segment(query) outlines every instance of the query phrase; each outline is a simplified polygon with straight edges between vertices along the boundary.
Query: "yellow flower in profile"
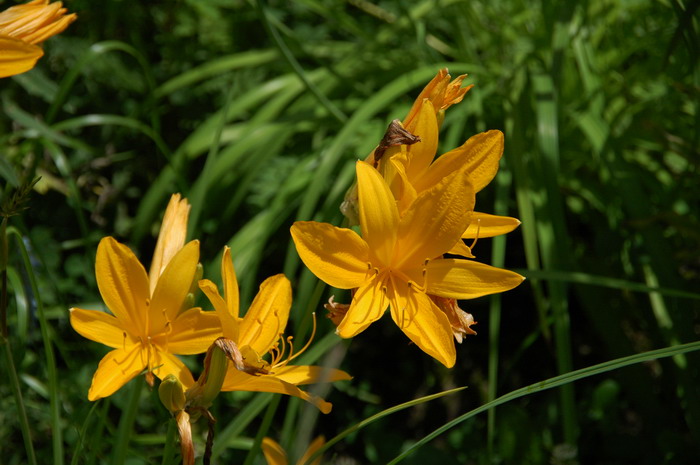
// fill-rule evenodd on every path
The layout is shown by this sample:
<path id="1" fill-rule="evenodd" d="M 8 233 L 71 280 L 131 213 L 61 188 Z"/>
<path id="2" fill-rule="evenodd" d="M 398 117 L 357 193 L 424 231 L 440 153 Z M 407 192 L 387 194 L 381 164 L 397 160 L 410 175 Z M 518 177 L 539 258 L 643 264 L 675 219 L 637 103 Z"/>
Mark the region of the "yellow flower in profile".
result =
<path id="1" fill-rule="evenodd" d="M 199 242 L 195 240 L 183 246 L 189 208 L 188 203 L 177 194 L 171 198 L 159 236 L 150 277 L 131 250 L 111 237 L 103 238 L 98 246 L 96 261 L 96 273 L 98 288 L 111 314 L 100 311 L 71 308 L 70 319 L 72 327 L 84 337 L 111 347 L 113 350 L 106 354 L 94 375 L 88 395 L 90 401 L 111 395 L 145 369 L 148 376 L 152 373 L 161 379 L 172 373 L 185 387 L 193 386 L 194 380 L 188 369 L 174 354 L 195 354 L 205 352 L 214 340 L 222 334 L 218 316 L 213 312 L 202 312 L 200 308 L 182 309 L 196 275 L 199 256 Z"/>
<path id="2" fill-rule="evenodd" d="M 291 284 L 285 276 L 280 274 L 266 279 L 261 285 L 258 293 L 244 317 L 239 316 L 239 295 L 237 281 L 229 248 L 225 247 L 223 255 L 221 273 L 224 286 L 223 298 L 214 283 L 206 279 L 199 281 L 200 289 L 206 294 L 220 318 L 224 336 L 235 343 L 243 357 L 247 370 L 240 370 L 230 365 L 221 391 L 256 391 L 278 393 L 296 396 L 314 404 L 324 413 L 329 413 L 332 405 L 326 401 L 301 390 L 297 386 L 311 383 L 347 380 L 351 378 L 348 374 L 340 370 L 316 366 L 288 365 L 291 361 L 301 355 L 308 345 L 298 352 L 293 354 L 292 337 L 282 338 L 292 303 Z M 271 353 L 272 359 L 268 362 L 261 357 L 267 353 Z M 286 345 L 289 345 L 289 353 L 285 357 Z"/>
<path id="3" fill-rule="evenodd" d="M 28 3 L 11 7 L 0 13 L 0 77 L 7 77 L 25 72 L 33 68 L 38 60 L 43 54 L 42 49 L 37 45 L 50 37 L 59 33 L 66 29 L 77 17 L 75 13 L 66 15 L 67 10 L 62 7 L 62 1 L 49 4 L 49 0 L 35 0 Z"/>
<path id="4" fill-rule="evenodd" d="M 264 437 L 261 446 L 268 465 L 289 465 L 289 460 L 287 455 L 283 448 L 275 441 L 268 437 Z M 314 439 L 302 457 L 297 461 L 297 465 L 305 465 L 310 457 L 320 448 L 325 444 L 325 440 L 324 436 L 319 436 Z M 320 465 L 322 457 L 320 456 L 308 465 Z"/>
<path id="5" fill-rule="evenodd" d="M 454 366 L 456 354 L 451 325 L 447 315 L 431 300 L 430 295 L 454 299 L 469 299 L 513 289 L 525 279 L 516 273 L 469 260 L 442 258 L 459 239 L 469 224 L 474 203 L 474 191 L 464 166 L 445 177 L 422 193 L 400 214 L 393 194 L 379 172 L 366 162 L 358 161 L 356 167 L 359 196 L 359 215 L 362 237 L 350 229 L 337 228 L 329 224 L 313 222 L 295 222 L 290 231 L 301 259 L 316 276 L 333 287 L 344 289 L 357 289 L 347 312 L 337 328 L 337 333 L 344 338 L 353 337 L 364 330 L 390 307 L 393 320 L 406 335 L 425 352 L 449 367 Z"/>
<path id="6" fill-rule="evenodd" d="M 399 210 L 401 214 L 419 194 L 437 183 L 448 174 L 466 167 L 471 182 L 477 193 L 489 183 L 497 172 L 500 159 L 503 153 L 503 133 L 497 129 L 474 135 L 461 146 L 442 155 L 435 160 L 439 137 L 439 130 L 446 109 L 462 100 L 464 96 L 473 86 L 461 87 L 466 75 L 462 75 L 452 80 L 446 69 L 441 69 L 416 98 L 403 122 L 394 121 L 379 146 L 365 160 L 376 167 L 385 179 L 398 203 Z M 520 221 L 514 218 L 474 212 L 469 226 L 462 234 L 461 239 L 471 239 L 491 237 L 507 233 L 518 227 Z M 355 184 L 347 193 L 341 209 L 352 224 L 357 224 L 357 189 Z M 460 240 L 450 252 L 472 258 L 471 252 Z M 398 133 L 402 137 L 391 137 L 389 133 Z M 382 145 L 388 140 L 388 145 Z"/>

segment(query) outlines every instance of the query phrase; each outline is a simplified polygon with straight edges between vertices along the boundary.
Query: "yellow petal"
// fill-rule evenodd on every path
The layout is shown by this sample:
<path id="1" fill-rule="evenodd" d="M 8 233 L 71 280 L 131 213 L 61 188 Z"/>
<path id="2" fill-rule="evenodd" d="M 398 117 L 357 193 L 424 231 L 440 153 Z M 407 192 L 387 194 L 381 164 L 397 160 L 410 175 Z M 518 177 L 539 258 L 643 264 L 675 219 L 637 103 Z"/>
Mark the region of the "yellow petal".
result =
<path id="1" fill-rule="evenodd" d="M 229 246 L 225 246 L 222 258 L 221 274 L 224 287 L 224 297 L 228 308 L 233 318 L 237 320 L 239 317 L 239 290 L 234 266 Z M 237 337 L 232 340 L 236 341 Z"/>
<path id="2" fill-rule="evenodd" d="M 116 349 L 106 354 L 100 362 L 98 367 L 93 377 L 91 385 L 88 394 L 88 400 L 94 401 L 111 395 L 136 376 L 146 367 L 147 361 L 142 350 L 140 345 L 134 345 L 128 350 Z"/>
<path id="3" fill-rule="evenodd" d="M 403 215 L 417 197 L 417 193 L 414 187 L 411 183 L 406 172 L 405 168 L 408 163 L 406 157 L 408 155 L 404 152 L 393 157 L 388 165 L 393 165 L 394 181 L 391 185 L 391 190 L 397 202 L 400 215 Z"/>
<path id="4" fill-rule="evenodd" d="M 146 337 L 147 333 L 147 303 L 149 296 L 148 278 L 144 268 L 130 249 L 119 243 L 113 237 L 106 237 L 101 240 L 98 246 L 95 266 L 98 287 L 105 303 L 110 310 L 120 322 L 122 327 L 131 335 Z"/>
<path id="5" fill-rule="evenodd" d="M 48 1 L 34 1 L 11 7 L 0 13 L 0 34 L 17 38 L 33 44 L 37 44 L 51 36 L 60 33 L 73 21 L 78 17 L 74 14 L 64 16 L 67 10 L 63 8 L 61 2 L 49 4 Z"/>
<path id="6" fill-rule="evenodd" d="M 132 345 L 136 343 L 135 338 L 126 332 L 115 317 L 104 312 L 91 310 L 86 310 L 75 308 L 70 308 L 70 322 L 76 332 L 86 338 L 113 348 L 124 348 Z"/>
<path id="7" fill-rule="evenodd" d="M 472 253 L 471 249 L 460 239 L 447 253 L 454 255 L 458 255 L 469 258 L 476 258 Z"/>
<path id="8" fill-rule="evenodd" d="M 366 242 L 352 230 L 339 228 L 326 223 L 310 222 L 295 222 L 291 228 L 291 234 L 298 253 L 304 263 L 319 279 L 336 288 L 349 289 L 358 287 L 367 280 L 369 257 L 369 248 Z"/>
<path id="9" fill-rule="evenodd" d="M 391 314 L 394 321 L 405 334 L 422 350 L 442 363 L 449 368 L 455 365 L 456 351 L 451 326 L 447 317 L 432 301 L 427 295 L 410 287 L 405 283 L 396 282 L 393 288 L 393 297 L 391 301 Z"/>
<path id="10" fill-rule="evenodd" d="M 175 320 L 183 305 L 185 299 L 190 290 L 194 279 L 199 258 L 199 241 L 195 240 L 185 245 L 170 261 L 161 274 L 153 294 L 149 310 L 149 329 L 151 334 L 160 332 L 166 328 Z"/>
<path id="11" fill-rule="evenodd" d="M 460 147 L 442 155 L 432 164 L 422 177 L 413 181 L 415 187 L 419 192 L 430 187 L 449 174 L 464 167 L 477 193 L 493 179 L 498 170 L 499 163 L 504 147 L 503 141 L 504 137 L 502 132 L 497 130 L 491 130 L 473 136 Z"/>
<path id="12" fill-rule="evenodd" d="M 288 461 L 286 453 L 278 443 L 268 437 L 264 437 L 262 441 L 261 446 L 263 453 L 268 465 L 288 465 Z"/>
<path id="13" fill-rule="evenodd" d="M 174 375 L 186 389 L 188 389 L 193 386 L 195 382 L 191 373 L 181 360 L 174 355 L 162 350 L 155 350 L 151 352 L 154 354 L 154 359 L 151 363 L 153 373 L 161 380 L 170 374 Z"/>
<path id="14" fill-rule="evenodd" d="M 301 385 L 313 383 L 328 382 L 332 382 L 353 379 L 350 375 L 344 371 L 328 367 L 317 366 L 295 365 L 288 365 L 281 368 L 275 369 L 273 374 L 277 378 L 295 385 Z"/>
<path id="15" fill-rule="evenodd" d="M 474 192 L 468 178 L 463 171 L 458 171 L 449 175 L 433 186 L 419 195 L 401 219 L 395 261 L 395 267 L 401 267 L 405 264 L 410 267 L 443 254 L 450 250 L 457 242 L 468 225 L 474 202 Z"/>
<path id="16" fill-rule="evenodd" d="M 427 170 L 435 157 L 438 143 L 438 125 L 436 117 L 436 111 L 429 99 L 425 99 L 415 122 L 415 127 L 410 127 L 406 129 L 411 133 L 421 138 L 421 141 L 408 147 L 409 159 L 409 163 L 406 171 L 409 179 L 414 179 Z"/>
<path id="17" fill-rule="evenodd" d="M 439 98 L 443 95 L 450 78 L 447 67 L 439 70 L 435 77 L 428 83 L 415 100 L 412 106 L 403 122 L 404 127 L 410 126 L 419 113 L 423 103 L 424 99 Z"/>
<path id="18" fill-rule="evenodd" d="M 229 308 L 223 298 L 221 297 L 215 284 L 209 280 L 205 279 L 198 282 L 200 288 L 212 304 L 220 321 L 223 336 L 237 343 L 240 336 L 238 318 L 235 318 L 231 313 Z"/>
<path id="19" fill-rule="evenodd" d="M 172 324 L 171 330 L 167 337 L 167 348 L 170 353 L 177 354 L 196 354 L 206 352 L 211 345 L 217 338 L 222 336 L 221 324 L 218 316 L 216 312 L 205 312 L 198 308 L 192 308 L 180 314 Z"/>
<path id="20" fill-rule="evenodd" d="M 309 458 L 319 449 L 325 444 L 325 436 L 317 436 L 312 442 L 309 446 L 307 450 L 297 463 L 297 465 L 306 465 Z M 314 461 L 309 463 L 308 465 L 321 465 L 322 456 L 318 456 Z"/>
<path id="21" fill-rule="evenodd" d="M 70 14 L 56 20 L 52 23 L 34 31 L 35 32 L 30 33 L 23 37 L 23 39 L 33 44 L 38 44 L 53 36 L 63 32 L 71 23 L 77 19 L 77 14 Z M 63 13 L 67 10 L 63 9 Z"/>
<path id="22" fill-rule="evenodd" d="M 319 397 L 308 393 L 289 383 L 283 381 L 273 376 L 269 375 L 254 376 L 237 370 L 230 365 L 221 391 L 243 391 L 264 392 L 279 393 L 298 397 L 315 405 L 322 412 L 327 414 L 331 411 L 332 405 Z"/>
<path id="23" fill-rule="evenodd" d="M 363 331 L 373 322 L 381 318 L 389 304 L 381 275 L 377 275 L 367 283 L 358 289 L 345 316 L 335 331 L 340 337 L 347 338 L 353 337 Z"/>
<path id="24" fill-rule="evenodd" d="M 363 239 L 367 242 L 371 254 L 379 259 L 379 261 L 385 264 L 389 263 L 395 244 L 399 215 L 395 200 L 388 186 L 377 170 L 365 162 L 357 161 L 356 168 L 359 197 L 359 209 L 360 225 Z"/>
<path id="25" fill-rule="evenodd" d="M 507 291 L 519 285 L 525 278 L 517 273 L 469 260 L 449 259 L 437 259 L 429 262 L 426 268 L 426 283 L 427 293 L 443 297 L 458 299 L 470 299 L 486 295 Z"/>
<path id="26" fill-rule="evenodd" d="M 39 58 L 43 56 L 42 48 L 20 40 L 7 37 L 0 37 L 0 78 L 7 77 L 23 73 L 32 69 L 35 65 Z"/>
<path id="27" fill-rule="evenodd" d="M 463 239 L 485 238 L 492 237 L 508 233 L 517 228 L 522 223 L 516 218 L 492 215 L 478 212 L 473 212 L 469 226 L 462 235 Z"/>
<path id="28" fill-rule="evenodd" d="M 154 291 L 159 277 L 162 273 L 167 265 L 177 252 L 182 249 L 185 243 L 190 206 L 187 199 L 181 198 L 180 194 L 173 194 L 166 209 L 160 229 L 149 273 L 150 287 L 151 295 Z"/>
<path id="29" fill-rule="evenodd" d="M 259 291 L 246 314 L 240 324 L 240 336 L 239 343 L 240 347 L 248 345 L 259 354 L 265 354 L 281 336 L 286 326 L 292 301 L 292 293 L 290 281 L 282 273 L 266 279 L 260 286 Z"/>

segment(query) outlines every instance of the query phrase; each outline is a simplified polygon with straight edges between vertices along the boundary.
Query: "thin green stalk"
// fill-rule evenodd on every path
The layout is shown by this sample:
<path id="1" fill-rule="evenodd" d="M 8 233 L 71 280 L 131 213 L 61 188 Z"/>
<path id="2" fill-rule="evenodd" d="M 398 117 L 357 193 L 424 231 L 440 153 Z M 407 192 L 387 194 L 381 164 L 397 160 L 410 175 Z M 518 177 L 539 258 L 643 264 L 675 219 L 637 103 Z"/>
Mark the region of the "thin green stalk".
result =
<path id="1" fill-rule="evenodd" d="M 700 350 L 700 341 L 686 344 L 655 350 L 616 359 L 574 371 L 538 382 L 522 388 L 515 390 L 464 414 L 447 423 L 421 439 L 390 461 L 387 465 L 394 465 L 398 463 L 423 445 L 461 423 L 478 414 L 503 404 L 522 397 L 572 383 L 581 379 L 618 369 L 631 365 Z"/>
<path id="2" fill-rule="evenodd" d="M 13 227 L 7 228 L 7 238 L 11 235 L 16 236 L 18 248 L 22 256 L 24 264 L 33 294 L 36 301 L 38 317 L 40 324 L 40 330 L 45 353 L 49 388 L 50 402 L 50 411 L 53 453 L 53 463 L 56 465 L 62 465 L 64 461 L 63 440 L 61 422 L 59 392 L 55 359 L 49 328 L 40 294 L 29 256 L 19 231 Z"/>
<path id="3" fill-rule="evenodd" d="M 143 383 L 141 379 L 136 379 L 132 384 L 127 402 L 126 408 L 123 412 L 120 420 L 114 445 L 112 460 L 112 465 L 124 465 L 136 415 L 139 406 Z"/>
<path id="4" fill-rule="evenodd" d="M 251 465 L 258 454 L 260 450 L 260 446 L 264 437 L 268 431 L 275 413 L 280 402 L 281 397 L 280 395 L 276 395 L 269 404 L 261 425 L 257 433 L 253 444 L 243 464 L 244 465 Z"/>
<path id="5" fill-rule="evenodd" d="M 168 422 L 168 426 L 166 434 L 166 440 L 164 446 L 162 460 L 161 465 L 169 465 L 173 463 L 173 458 L 175 450 L 176 422 L 174 418 L 170 418 Z"/>
<path id="6" fill-rule="evenodd" d="M 82 448 L 88 429 L 92 416 L 98 405 L 101 402 L 99 401 L 94 402 L 83 423 L 83 425 L 80 431 L 71 462 L 71 465 L 77 465 L 79 461 L 80 453 L 82 452 Z"/>
<path id="7" fill-rule="evenodd" d="M 487 400 L 492 402 L 496 397 L 498 382 L 499 352 L 500 327 L 502 304 L 502 299 L 499 293 L 491 297 L 489 315 L 489 351 Z M 496 179 L 496 199 L 494 209 L 494 214 L 503 216 L 507 214 L 508 193 L 512 178 L 509 171 L 502 169 Z M 503 268 L 505 263 L 506 238 L 502 235 L 493 239 L 493 245 L 491 263 L 494 267 Z M 490 461 L 494 462 L 493 456 L 495 437 L 496 411 L 493 409 L 488 411 L 487 428 L 487 451 Z"/>
<path id="8" fill-rule="evenodd" d="M 386 416 L 396 413 L 405 409 L 425 403 L 445 396 L 459 392 L 468 387 L 464 386 L 426 396 L 416 399 L 391 407 L 369 417 L 355 424 L 329 440 L 313 454 L 301 465 L 310 465 L 317 458 L 332 446 L 351 434 L 377 421 Z"/>
<path id="9" fill-rule="evenodd" d="M 27 463 L 30 465 L 37 465 L 36 458 L 33 446 L 29 424 L 18 378 L 11 351 L 9 339 L 2 337 L 0 343 L 3 347 L 7 364 L 7 372 L 9 376 L 9 383 L 13 393 L 18 412 L 18 417 L 27 455 Z"/>

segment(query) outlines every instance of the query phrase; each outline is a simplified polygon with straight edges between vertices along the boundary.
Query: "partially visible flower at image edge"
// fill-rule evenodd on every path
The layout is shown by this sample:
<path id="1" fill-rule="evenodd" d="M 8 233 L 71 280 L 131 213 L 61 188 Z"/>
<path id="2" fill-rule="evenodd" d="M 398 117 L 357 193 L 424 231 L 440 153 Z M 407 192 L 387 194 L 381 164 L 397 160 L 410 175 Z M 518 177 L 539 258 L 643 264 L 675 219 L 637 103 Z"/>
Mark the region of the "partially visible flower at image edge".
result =
<path id="1" fill-rule="evenodd" d="M 230 249 L 226 246 L 222 258 L 221 274 L 224 286 L 223 298 L 214 283 L 205 279 L 199 282 L 200 288 L 209 299 L 220 317 L 224 336 L 234 342 L 242 353 L 247 365 L 253 368 L 253 374 L 236 369 L 231 362 L 221 391 L 250 391 L 280 393 L 298 397 L 312 403 L 324 413 L 329 413 L 332 405 L 324 400 L 299 389 L 298 385 L 322 382 L 330 382 L 352 379 L 349 375 L 341 370 L 319 366 L 293 365 L 288 363 L 300 355 L 306 347 L 293 354 L 292 337 L 283 338 L 283 333 L 286 327 L 292 301 L 291 283 L 284 275 L 279 274 L 266 279 L 261 285 L 258 293 L 244 317 L 239 317 L 239 294 L 236 276 L 231 256 Z M 269 352 L 273 356 L 269 363 L 261 357 Z M 289 347 L 289 353 L 285 355 L 285 345 Z"/>
<path id="2" fill-rule="evenodd" d="M 206 351 L 214 340 L 221 335 L 221 325 L 215 312 L 204 312 L 198 308 L 183 309 L 197 272 L 199 256 L 199 242 L 195 240 L 183 246 L 189 209 L 188 202 L 177 194 L 172 197 L 165 214 L 154 256 L 150 279 L 143 266 L 129 248 L 110 237 L 103 238 L 98 245 L 96 261 L 96 274 L 99 291 L 112 315 L 102 311 L 70 308 L 70 322 L 74 329 L 84 337 L 112 348 L 103 358 L 94 374 L 87 398 L 93 400 L 109 396 L 145 369 L 161 379 L 172 373 L 185 387 L 193 386 L 194 380 L 189 370 L 174 354 L 198 354 Z"/>
<path id="3" fill-rule="evenodd" d="M 265 458 L 268 465 L 289 465 L 289 459 L 286 453 L 279 443 L 268 437 L 264 437 L 261 446 Z M 301 458 L 296 463 L 296 465 L 305 465 L 310 457 L 320 448 L 325 444 L 325 436 L 317 436 L 311 443 Z M 321 463 L 322 456 L 318 456 L 314 461 L 309 463 L 309 465 L 320 465 Z"/>
<path id="4" fill-rule="evenodd" d="M 38 60 L 43 56 L 43 50 L 37 45 L 52 36 L 60 33 L 78 18 L 76 14 L 66 14 L 67 10 L 62 7 L 62 1 L 49 4 L 49 0 L 35 0 L 28 3 L 11 7 L 0 13 L 0 78 L 21 74 L 33 68 Z"/>

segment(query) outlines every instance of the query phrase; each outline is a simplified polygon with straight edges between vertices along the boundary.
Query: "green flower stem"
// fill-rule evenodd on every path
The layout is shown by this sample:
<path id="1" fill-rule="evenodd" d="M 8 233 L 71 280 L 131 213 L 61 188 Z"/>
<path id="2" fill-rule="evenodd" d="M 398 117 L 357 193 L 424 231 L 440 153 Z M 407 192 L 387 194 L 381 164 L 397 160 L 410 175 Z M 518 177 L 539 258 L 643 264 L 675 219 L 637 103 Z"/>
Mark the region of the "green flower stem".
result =
<path id="1" fill-rule="evenodd" d="M 93 415 L 97 407 L 100 403 L 99 399 L 98 401 L 94 402 L 84 421 L 76 444 L 74 453 L 71 461 L 71 465 L 77 465 L 78 463 L 85 437 L 87 434 L 89 425 Z"/>
<path id="2" fill-rule="evenodd" d="M 56 465 L 63 465 L 64 461 L 63 441 L 60 411 L 59 392 L 55 359 L 49 330 L 49 326 L 46 318 L 41 297 L 28 253 L 24 244 L 21 233 L 15 227 L 9 227 L 7 230 L 7 237 L 13 235 L 16 237 L 18 246 L 23 259 L 25 268 L 30 281 L 30 285 L 36 302 L 41 334 L 45 352 L 49 388 L 50 404 L 50 411 L 53 453 L 53 463 Z"/>
<path id="3" fill-rule="evenodd" d="M 122 413 L 117 432 L 114 448 L 113 447 L 112 465 L 124 465 L 127 452 L 132 433 L 137 411 L 139 406 L 143 383 L 142 380 L 137 378 L 132 384 L 126 406 Z"/>
<path id="4" fill-rule="evenodd" d="M 173 463 L 172 459 L 174 454 L 175 448 L 175 439 L 177 426 L 174 418 L 170 418 L 168 422 L 168 426 L 166 434 L 166 440 L 164 445 L 161 465 L 169 465 Z"/>
<path id="5" fill-rule="evenodd" d="M 9 340 L 2 336 L 0 343 L 3 347 L 7 364 L 6 368 L 9 378 L 10 385 L 16 402 L 18 413 L 20 426 L 27 454 L 27 463 L 30 465 L 35 465 L 37 464 L 31 436 L 31 431 L 29 425 L 18 378 L 11 351 Z"/>

